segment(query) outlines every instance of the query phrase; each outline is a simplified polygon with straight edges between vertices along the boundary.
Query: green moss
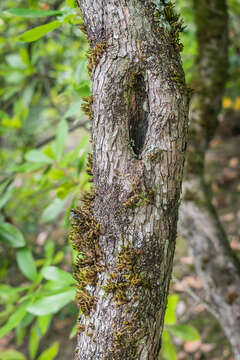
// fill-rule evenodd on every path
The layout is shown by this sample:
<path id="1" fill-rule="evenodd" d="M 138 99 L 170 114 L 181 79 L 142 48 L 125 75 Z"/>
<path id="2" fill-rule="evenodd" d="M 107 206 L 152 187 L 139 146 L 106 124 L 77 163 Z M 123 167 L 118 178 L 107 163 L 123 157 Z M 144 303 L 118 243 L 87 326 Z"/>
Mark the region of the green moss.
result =
<path id="1" fill-rule="evenodd" d="M 95 302 L 94 298 L 85 287 L 90 286 L 95 286 L 97 281 L 98 273 L 103 270 L 103 265 L 101 264 L 102 256 L 98 241 L 100 233 L 100 226 L 93 216 L 93 203 L 95 194 L 93 189 L 84 194 L 81 200 L 82 206 L 71 211 L 72 222 L 72 226 L 69 238 L 73 247 L 78 253 L 74 271 L 74 276 L 77 281 L 77 294 L 76 299 L 79 307 L 85 315 L 89 314 Z M 92 157 L 89 155 L 88 164 L 89 174 L 91 174 Z"/>
<path id="2" fill-rule="evenodd" d="M 151 190 L 145 190 L 143 191 L 138 191 L 126 200 L 122 205 L 127 208 L 134 208 L 146 205 L 153 203 L 154 197 L 154 192 Z"/>
<path id="3" fill-rule="evenodd" d="M 185 92 L 186 87 L 184 73 L 180 73 L 175 71 L 172 72 L 171 80 L 177 83 L 178 87 L 180 91 L 181 92 Z"/>
<path id="4" fill-rule="evenodd" d="M 145 292 L 148 284 L 147 278 L 145 273 L 140 271 L 140 258 L 143 250 L 133 248 L 129 243 L 127 246 L 123 245 L 117 256 L 117 261 L 115 269 L 110 275 L 103 289 L 107 294 L 112 293 L 116 307 L 124 306 L 127 315 L 125 316 L 125 320 L 120 324 L 118 323 L 114 332 L 113 333 L 113 343 L 111 351 L 114 355 L 114 359 L 122 359 L 127 357 L 129 359 L 136 359 L 136 354 L 138 341 L 142 338 L 145 329 L 142 323 L 142 314 L 144 306 L 145 305 L 140 302 L 141 294 Z M 135 311 L 133 311 L 133 304 L 139 301 L 139 304 Z"/>
<path id="5" fill-rule="evenodd" d="M 82 97 L 83 103 L 81 105 L 81 109 L 87 117 L 91 120 L 92 120 L 92 107 L 93 99 L 93 95 L 91 95 L 87 97 Z"/>
<path id="6" fill-rule="evenodd" d="M 128 288 L 131 287 L 142 286 L 144 282 L 144 276 L 140 273 L 138 268 L 136 264 L 138 255 L 142 252 L 139 250 L 135 250 L 129 245 L 127 246 L 122 246 L 121 250 L 117 256 L 117 262 L 116 269 L 110 275 L 103 289 L 107 293 L 113 293 L 115 302 L 117 306 L 127 303 L 131 300 L 127 294 Z"/>
<path id="7" fill-rule="evenodd" d="M 104 52 L 106 51 L 107 47 L 108 46 L 106 41 L 101 42 L 103 43 L 97 43 L 95 47 L 93 48 L 90 47 L 90 48 L 87 55 L 88 61 L 88 66 L 87 66 L 89 74 L 91 75 L 93 69 L 97 66 L 101 59 Z"/>
<path id="8" fill-rule="evenodd" d="M 174 47 L 175 51 L 179 52 L 183 50 L 183 46 L 180 40 L 180 33 L 184 30 L 183 21 L 180 17 L 179 14 L 176 13 L 175 8 L 174 2 L 170 1 L 166 4 L 162 4 L 161 1 L 160 1 L 154 0 L 156 1 L 152 1 L 155 7 L 154 17 L 161 31 L 160 32 L 160 37 L 161 35 L 162 29 L 169 37 L 171 45 Z M 167 20 L 167 24 L 165 23 Z M 169 24 L 169 26 L 166 25 Z"/>
<path id="9" fill-rule="evenodd" d="M 158 150 L 160 151 L 157 151 L 153 153 L 148 154 L 147 159 L 150 161 L 154 161 L 156 160 L 161 161 L 163 152 L 163 150 Z"/>

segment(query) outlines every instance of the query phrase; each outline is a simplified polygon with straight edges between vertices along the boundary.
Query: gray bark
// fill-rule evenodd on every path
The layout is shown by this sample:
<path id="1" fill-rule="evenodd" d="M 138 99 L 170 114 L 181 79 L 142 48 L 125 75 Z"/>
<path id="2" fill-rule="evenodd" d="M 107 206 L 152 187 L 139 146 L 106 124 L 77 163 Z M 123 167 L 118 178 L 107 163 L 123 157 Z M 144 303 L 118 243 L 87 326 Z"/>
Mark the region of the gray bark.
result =
<path id="1" fill-rule="evenodd" d="M 207 301 L 209 302 L 232 347 L 236 360 L 240 360 L 240 266 L 230 247 L 226 234 L 220 222 L 216 211 L 211 203 L 211 198 L 209 188 L 204 179 L 204 159 L 209 142 L 214 135 L 217 128 L 217 120 L 227 76 L 228 62 L 228 37 L 227 33 L 228 19 L 225 0 L 214 0 L 210 2 L 205 0 L 195 0 L 195 15 L 197 27 L 198 53 L 196 68 L 196 73 L 193 86 L 195 91 L 190 108 L 190 118 L 191 122 L 190 131 L 191 136 L 188 151 L 185 179 L 183 185 L 183 200 L 180 207 L 179 224 L 179 231 L 186 239 L 190 252 L 193 256 L 197 273 L 202 279 Z"/>
<path id="2" fill-rule="evenodd" d="M 173 15 L 169 6 L 157 9 L 150 1 L 130 0 L 94 0 L 79 0 L 91 48 L 90 59 L 92 74 L 92 108 L 90 114 L 92 121 L 94 195 L 85 197 L 83 206 L 72 213 L 74 234 L 72 234 L 74 246 L 79 252 L 76 274 L 79 284 L 78 301 L 83 313 L 80 319 L 76 360 L 98 360 L 123 359 L 156 360 L 159 356 L 164 318 L 175 245 L 177 217 L 186 143 L 188 99 L 179 53 L 180 47 L 177 37 L 181 25 Z"/>

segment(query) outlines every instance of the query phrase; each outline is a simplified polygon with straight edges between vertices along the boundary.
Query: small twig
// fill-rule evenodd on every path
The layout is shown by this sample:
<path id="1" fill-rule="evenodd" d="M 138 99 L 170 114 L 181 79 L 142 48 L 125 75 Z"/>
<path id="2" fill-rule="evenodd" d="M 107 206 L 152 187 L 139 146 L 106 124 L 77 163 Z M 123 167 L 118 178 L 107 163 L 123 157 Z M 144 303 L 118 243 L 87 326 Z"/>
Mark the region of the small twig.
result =
<path id="1" fill-rule="evenodd" d="M 204 300 L 191 289 L 186 285 L 181 282 L 181 283 L 174 277 L 172 277 L 172 280 L 173 282 L 182 286 L 184 290 L 184 292 L 191 296 L 195 301 L 203 305 L 207 311 L 208 311 L 213 315 L 216 317 L 216 314 L 212 307 L 211 307 L 209 303 L 208 303 Z"/>
<path id="2" fill-rule="evenodd" d="M 56 138 L 56 134 L 53 135 L 48 137 L 40 141 L 36 144 L 36 148 L 40 148 L 48 143 L 52 141 Z M 86 125 L 90 122 L 87 120 L 83 122 L 79 122 L 74 125 L 70 127 L 68 131 L 71 133 L 72 132 L 78 128 L 82 127 L 85 128 L 86 128 Z"/>

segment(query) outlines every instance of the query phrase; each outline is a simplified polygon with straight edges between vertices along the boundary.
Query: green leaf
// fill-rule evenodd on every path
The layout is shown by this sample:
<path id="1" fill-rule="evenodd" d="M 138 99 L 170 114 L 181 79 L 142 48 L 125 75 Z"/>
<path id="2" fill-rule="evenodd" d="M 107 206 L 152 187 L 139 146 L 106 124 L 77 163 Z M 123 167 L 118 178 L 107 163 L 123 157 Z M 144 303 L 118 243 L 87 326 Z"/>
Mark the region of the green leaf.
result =
<path id="1" fill-rule="evenodd" d="M 9 350 L 2 352 L 1 350 L 0 353 L 0 360 L 27 360 L 25 356 L 21 353 L 15 350 Z"/>
<path id="2" fill-rule="evenodd" d="M 184 341 L 195 341 L 200 340 L 200 336 L 197 330 L 197 329 L 192 326 L 188 325 L 172 325 L 174 326 L 169 326 L 168 329 L 171 334 L 179 338 Z"/>
<path id="3" fill-rule="evenodd" d="M 37 18 L 49 16 L 59 16 L 63 15 L 63 12 L 58 10 L 38 10 L 23 8 L 16 8 L 12 9 L 8 9 L 3 12 L 5 13 L 16 16 L 20 16 L 26 18 Z"/>
<path id="4" fill-rule="evenodd" d="M 1 222 L 3 223 L 0 223 L 0 240 L 4 242 L 7 245 L 9 245 L 16 248 L 21 247 L 25 245 L 25 241 L 23 236 L 21 232 L 15 227 L 9 223 L 5 222 Z"/>
<path id="5" fill-rule="evenodd" d="M 47 260 L 50 260 L 52 257 L 54 253 L 55 247 L 55 243 L 52 241 L 48 240 L 45 245 L 44 248 L 45 252 L 45 256 Z"/>
<path id="6" fill-rule="evenodd" d="M 21 325 L 25 327 L 26 327 L 33 321 L 34 317 L 32 314 L 28 313 L 26 313 L 26 314 L 21 322 Z"/>
<path id="7" fill-rule="evenodd" d="M 64 252 L 62 251 L 58 251 L 55 256 L 52 262 L 53 264 L 57 264 L 61 262 L 64 257 Z"/>
<path id="8" fill-rule="evenodd" d="M 29 288 L 28 286 L 12 287 L 8 285 L 4 284 L 1 284 L 0 287 L 0 296 L 4 295 L 11 296 L 11 297 L 15 295 L 14 294 L 24 291 Z"/>
<path id="9" fill-rule="evenodd" d="M 9 185 L 3 194 L 3 195 L 0 196 L 0 209 L 3 208 L 3 207 L 8 201 L 12 194 L 14 186 L 13 183 L 10 185 Z"/>
<path id="10" fill-rule="evenodd" d="M 16 331 L 16 345 L 19 347 L 21 344 L 22 346 L 23 340 L 26 334 L 26 329 L 27 331 L 26 327 L 22 326 L 21 323 L 17 326 Z M 0 358 L 1 360 L 1 356 Z"/>
<path id="11" fill-rule="evenodd" d="M 74 89 L 78 94 L 78 95 L 82 97 L 86 97 L 90 95 L 91 93 L 91 92 L 90 88 L 88 84 L 83 84 L 77 87 L 74 87 Z"/>
<path id="12" fill-rule="evenodd" d="M 61 199 L 57 198 L 43 211 L 41 219 L 42 223 L 50 222 L 56 218 L 60 213 L 62 210 L 65 203 L 65 201 Z"/>
<path id="13" fill-rule="evenodd" d="M 51 360 L 55 359 L 56 355 L 57 357 L 59 346 L 58 342 L 55 342 L 52 346 L 47 349 L 39 356 L 37 360 Z"/>
<path id="14" fill-rule="evenodd" d="M 32 253 L 29 249 L 25 247 L 18 250 L 17 251 L 16 257 L 18 265 L 19 268 L 26 277 L 34 282 L 36 281 L 37 277 L 37 271 L 36 267 Z"/>
<path id="15" fill-rule="evenodd" d="M 75 289 L 71 289 L 69 290 L 59 294 L 45 297 L 37 301 L 33 304 L 31 305 L 27 308 L 28 312 L 32 313 L 32 314 L 40 316 L 45 315 L 57 313 L 58 311 L 68 303 L 72 301 L 75 297 Z"/>
<path id="16" fill-rule="evenodd" d="M 162 340 L 162 355 L 164 359 L 169 360 L 177 360 L 177 355 L 173 345 L 171 342 L 169 335 L 166 330 L 163 331 Z"/>
<path id="17" fill-rule="evenodd" d="M 79 114 L 82 102 L 82 100 L 80 100 L 80 101 L 73 103 L 67 111 L 65 112 L 64 117 L 65 118 L 71 117 L 71 116 Z"/>
<path id="18" fill-rule="evenodd" d="M 47 164 L 40 162 L 42 163 L 26 163 L 22 165 L 18 166 L 14 166 L 9 169 L 10 172 L 10 170 L 14 172 L 25 173 L 32 172 L 37 170 L 42 167 L 46 165 Z"/>
<path id="19" fill-rule="evenodd" d="M 26 313 L 26 309 L 28 305 L 29 307 L 29 301 L 26 301 L 22 303 L 17 309 L 10 317 L 5 325 L 0 328 L 0 338 L 4 336 L 14 328 L 18 327 L 17 326 L 21 321 L 24 317 Z"/>
<path id="20" fill-rule="evenodd" d="M 39 338 L 38 336 L 36 324 L 34 324 L 31 328 L 30 333 L 29 342 L 28 346 L 30 358 L 33 359 L 36 357 L 37 352 L 39 344 Z"/>
<path id="21" fill-rule="evenodd" d="M 42 152 L 39 150 L 31 150 L 27 152 L 25 156 L 25 160 L 30 161 L 28 162 L 41 163 L 50 164 L 54 161 L 52 159 L 47 156 Z"/>
<path id="22" fill-rule="evenodd" d="M 174 325 L 176 322 L 176 314 L 175 314 L 179 296 L 177 295 L 173 294 L 175 295 L 170 295 L 168 298 L 167 310 L 166 311 L 164 324 L 167 325 Z"/>
<path id="23" fill-rule="evenodd" d="M 70 8 L 76 8 L 77 7 L 76 2 L 75 0 L 66 0 L 66 2 Z"/>
<path id="24" fill-rule="evenodd" d="M 75 283 L 75 281 L 70 273 L 64 271 L 54 266 L 49 266 L 43 269 L 43 276 L 45 279 L 55 281 L 63 284 L 64 285 L 68 285 Z"/>
<path id="25" fill-rule="evenodd" d="M 34 28 L 22 34 L 17 37 L 17 40 L 24 42 L 31 42 L 37 40 L 49 32 L 50 32 L 56 29 L 63 24 L 59 21 L 57 20 L 46 24 L 42 25 Z"/>
<path id="26" fill-rule="evenodd" d="M 46 333 L 49 327 L 52 317 L 51 313 L 50 315 L 38 316 L 37 320 L 42 334 L 43 336 Z"/>
<path id="27" fill-rule="evenodd" d="M 55 145 L 56 157 L 57 161 L 60 161 L 62 156 L 63 151 L 67 137 L 68 133 L 68 129 L 67 122 L 63 119 L 60 123 L 58 127 L 56 139 L 56 147 Z"/>

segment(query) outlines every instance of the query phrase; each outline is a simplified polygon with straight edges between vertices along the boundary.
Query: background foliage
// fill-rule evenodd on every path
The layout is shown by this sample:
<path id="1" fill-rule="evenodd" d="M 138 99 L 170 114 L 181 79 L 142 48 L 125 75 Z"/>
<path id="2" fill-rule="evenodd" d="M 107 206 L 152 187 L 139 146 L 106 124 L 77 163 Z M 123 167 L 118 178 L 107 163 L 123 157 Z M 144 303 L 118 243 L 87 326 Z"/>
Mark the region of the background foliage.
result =
<path id="1" fill-rule="evenodd" d="M 85 171 L 87 153 L 90 149 L 89 140 L 89 126 L 81 109 L 82 98 L 90 94 L 90 81 L 87 70 L 87 57 L 88 43 L 80 28 L 82 20 L 74 0 L 50 0 L 46 1 L 28 0 L 3 0 L 0 5 L 0 156 L 0 323 L 0 337 L 7 340 L 0 344 L 0 360 L 36 359 L 40 360 L 57 358 L 59 349 L 59 340 L 46 345 L 44 337 L 54 331 L 54 321 L 72 318 L 70 338 L 77 332 L 74 322 L 78 315 L 78 310 L 72 302 L 75 293 L 74 280 L 71 275 L 72 249 L 67 239 L 70 209 L 77 205 L 80 193 L 88 187 L 88 176 Z M 240 89 L 239 28 L 240 5 L 238 0 L 229 0 L 231 45 L 230 52 L 231 65 L 226 95 L 223 101 L 223 108 L 237 112 L 240 108 L 239 87 Z M 199 341 L 200 337 L 196 329 L 191 324 L 177 322 L 176 311 L 179 301 L 178 295 L 170 295 L 165 324 L 166 328 L 163 337 L 163 358 L 173 360 L 177 358 L 173 343 L 177 337 L 181 341 Z M 187 81 L 191 82 L 194 61 L 197 48 L 192 4 L 185 0 L 178 0 L 177 5 L 187 25 L 182 39 L 184 44 L 183 61 Z"/>

